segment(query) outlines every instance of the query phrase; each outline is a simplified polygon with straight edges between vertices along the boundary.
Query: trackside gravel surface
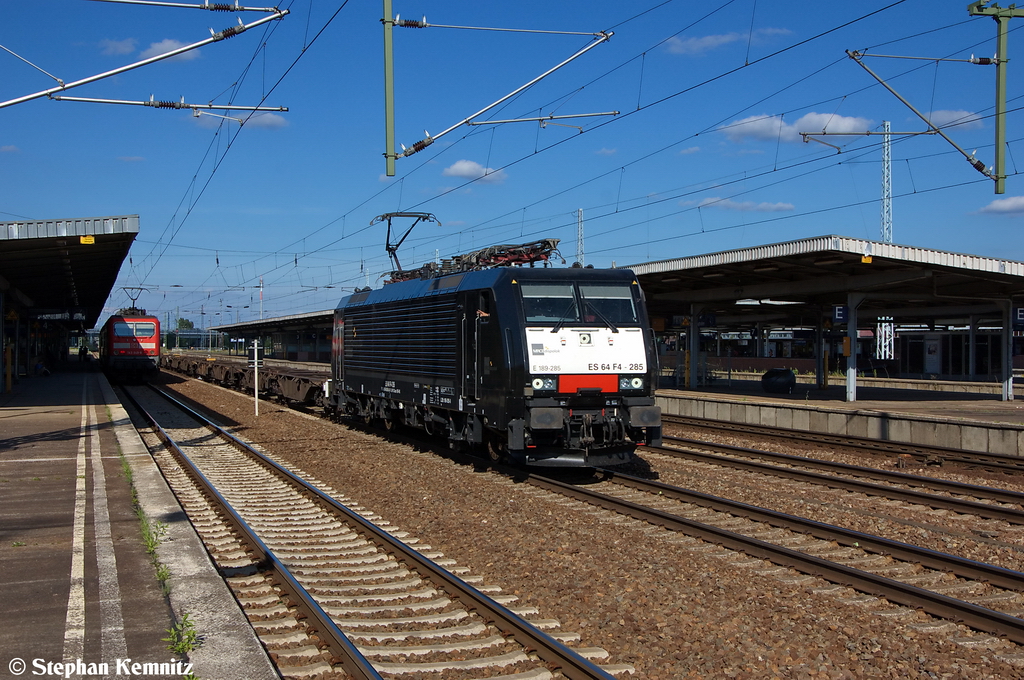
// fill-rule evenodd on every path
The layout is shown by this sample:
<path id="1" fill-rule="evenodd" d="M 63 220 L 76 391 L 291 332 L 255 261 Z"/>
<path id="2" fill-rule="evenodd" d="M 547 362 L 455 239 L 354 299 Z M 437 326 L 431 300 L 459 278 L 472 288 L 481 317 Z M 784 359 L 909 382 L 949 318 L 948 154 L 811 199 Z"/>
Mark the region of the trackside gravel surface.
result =
<path id="1" fill-rule="evenodd" d="M 314 419 L 265 402 L 255 419 L 252 399 L 197 381 L 168 376 L 168 388 L 220 414 L 219 421 L 254 443 L 340 490 L 496 585 L 562 623 L 563 630 L 581 632 L 584 646 L 604 647 L 612 654 L 611 662 L 634 664 L 637 679 L 703 678 L 1024 678 L 1024 666 L 1003 662 L 993 650 L 956 644 L 951 639 L 971 635 L 967 629 L 926 632 L 915 630 L 903 619 L 878 614 L 896 608 L 888 603 L 848 604 L 856 594 L 819 594 L 811 590 L 828 585 L 815 579 L 780 580 L 771 565 L 713 548 L 695 549 L 676 534 L 581 506 L 521 484 L 326 421 Z"/>

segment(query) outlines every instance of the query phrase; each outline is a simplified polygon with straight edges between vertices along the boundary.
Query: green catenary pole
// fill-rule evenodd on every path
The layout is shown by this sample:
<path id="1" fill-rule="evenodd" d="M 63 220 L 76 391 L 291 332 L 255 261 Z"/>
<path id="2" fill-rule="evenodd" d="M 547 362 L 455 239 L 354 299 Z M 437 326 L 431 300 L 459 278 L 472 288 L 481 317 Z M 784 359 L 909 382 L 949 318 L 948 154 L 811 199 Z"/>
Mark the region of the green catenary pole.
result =
<path id="1" fill-rule="evenodd" d="M 1005 193 L 1005 146 L 1006 90 L 1008 55 L 1008 23 L 1010 19 L 1024 17 L 1024 9 L 1017 9 L 1014 4 L 1005 9 L 995 4 L 986 7 L 987 0 L 980 0 L 968 5 L 968 13 L 973 16 L 990 16 L 997 22 L 996 83 L 995 148 L 995 194 Z"/>
<path id="2" fill-rule="evenodd" d="M 393 47 L 392 34 L 394 23 L 391 0 L 383 0 L 383 15 L 382 22 L 384 30 L 384 77 L 386 144 L 385 156 L 386 160 L 386 176 L 395 176 L 395 162 L 396 158 L 395 147 L 394 114 L 394 84 L 393 61 Z"/>

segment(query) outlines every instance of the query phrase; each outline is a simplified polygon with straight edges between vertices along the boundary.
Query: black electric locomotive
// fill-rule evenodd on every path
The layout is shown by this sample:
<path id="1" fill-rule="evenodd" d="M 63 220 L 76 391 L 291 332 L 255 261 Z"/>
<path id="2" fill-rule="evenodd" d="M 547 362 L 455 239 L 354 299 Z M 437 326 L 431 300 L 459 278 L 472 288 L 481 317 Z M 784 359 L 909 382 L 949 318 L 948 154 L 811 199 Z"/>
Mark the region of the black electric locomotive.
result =
<path id="1" fill-rule="evenodd" d="M 640 286 L 632 271 L 620 269 L 501 267 L 400 281 L 343 298 L 335 312 L 332 375 L 325 399 L 328 412 L 381 421 L 388 427 L 399 422 L 444 436 L 456 445 L 487 447 L 494 460 L 505 457 L 530 465 L 593 466 L 626 462 L 638 444 L 661 444 L 661 410 L 654 402 L 657 356 Z"/>

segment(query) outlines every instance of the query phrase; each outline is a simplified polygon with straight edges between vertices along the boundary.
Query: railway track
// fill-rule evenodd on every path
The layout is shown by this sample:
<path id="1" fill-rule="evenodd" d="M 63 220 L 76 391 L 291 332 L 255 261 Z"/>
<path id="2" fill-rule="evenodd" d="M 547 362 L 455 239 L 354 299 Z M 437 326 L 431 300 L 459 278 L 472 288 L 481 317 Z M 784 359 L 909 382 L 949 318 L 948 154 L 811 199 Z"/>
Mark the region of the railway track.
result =
<path id="1" fill-rule="evenodd" d="M 850 604 L 877 608 L 879 615 L 901 617 L 918 631 L 949 631 L 954 642 L 970 646 L 986 646 L 1011 663 L 1024 662 L 1024 573 L 977 562 L 895 541 L 611 471 L 603 470 L 590 484 L 572 483 L 532 474 L 525 480 L 536 487 L 681 533 L 692 550 L 709 551 L 737 567 L 754 569 L 793 584 L 813 584 L 816 577 L 826 582 L 811 588 L 814 592 L 837 595 Z M 954 621 L 986 634 L 964 634 Z"/>
<path id="2" fill-rule="evenodd" d="M 872 496 L 913 503 L 936 509 L 941 509 L 1024 526 L 1024 493 L 991 487 L 964 483 L 767 451 L 665 435 L 664 441 L 674 446 L 651 447 L 646 450 L 677 458 L 691 460 L 784 478 L 793 479 Z M 825 472 L 810 472 L 807 468 Z"/>
<path id="3" fill-rule="evenodd" d="M 242 605 L 283 677 L 302 677 L 342 671 L 355 678 L 399 677 L 425 673 L 443 673 L 446 678 L 502 675 L 527 680 L 554 677 L 608 679 L 633 669 L 627 665 L 600 666 L 591 660 L 608 656 L 603 649 L 574 647 L 581 636 L 561 631 L 557 621 L 539 619 L 539 610 L 518 605 L 518 597 L 500 594 L 500 587 L 469 583 L 477 580 L 440 553 L 397 530 L 376 514 L 345 504 L 343 496 L 300 473 L 294 472 L 208 421 L 182 403 L 145 388 L 131 388 L 128 393 L 165 445 L 154 455 Z"/>
<path id="4" fill-rule="evenodd" d="M 932 446 L 847 435 L 839 436 L 793 429 L 662 414 L 663 423 L 736 434 L 747 434 L 762 438 L 773 438 L 791 442 L 795 440 L 840 447 L 870 453 L 897 456 L 908 456 L 928 465 L 948 463 L 1006 473 L 1024 473 L 1024 458 L 1013 456 Z"/>

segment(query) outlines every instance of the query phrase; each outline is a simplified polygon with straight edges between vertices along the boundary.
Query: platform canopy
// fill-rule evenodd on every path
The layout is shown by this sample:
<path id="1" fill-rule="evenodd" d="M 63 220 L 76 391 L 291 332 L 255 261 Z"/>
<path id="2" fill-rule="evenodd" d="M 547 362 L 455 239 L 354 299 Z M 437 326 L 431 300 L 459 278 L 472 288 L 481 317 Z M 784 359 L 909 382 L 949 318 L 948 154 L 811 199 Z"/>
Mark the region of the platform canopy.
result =
<path id="1" fill-rule="evenodd" d="M 209 327 L 208 331 L 237 334 L 247 337 L 256 337 L 266 333 L 293 331 L 305 331 L 320 328 L 332 329 L 334 317 L 334 309 L 325 310 L 235 323 L 223 324 Z"/>
<path id="2" fill-rule="evenodd" d="M 844 325 L 849 348 L 858 345 L 860 326 L 888 322 L 898 324 L 964 326 L 974 329 L 981 323 L 1002 328 L 1001 370 L 1004 400 L 1013 400 L 1012 331 L 1024 294 L 1024 263 L 1007 260 L 831 235 L 710 254 L 644 263 L 630 267 L 637 275 L 646 294 L 652 323 L 661 330 L 701 327 L 722 330 L 800 327 L 815 329 L 820 346 L 823 326 Z M 846 355 L 847 401 L 856 401 L 857 351 Z M 687 333 L 690 386 L 695 385 L 700 333 Z M 819 350 L 816 373 L 820 384 L 825 370 Z"/>
<path id="3" fill-rule="evenodd" d="M 1007 260 L 831 235 L 735 250 L 645 263 L 629 266 L 638 276 L 647 297 L 651 317 L 695 314 L 714 315 L 717 327 L 761 322 L 814 325 L 821 315 L 836 305 L 846 305 L 851 293 L 863 298 L 858 311 L 862 322 L 880 317 L 941 319 L 945 323 L 968 323 L 971 317 L 1001 318 L 1008 303 L 1024 295 L 1024 263 Z"/>
<path id="4" fill-rule="evenodd" d="M 7 298 L 6 310 L 21 308 L 29 318 L 63 321 L 74 328 L 87 329 L 95 325 L 118 275 L 119 270 L 139 230 L 139 215 L 32 221 L 0 222 L 0 290 Z"/>

